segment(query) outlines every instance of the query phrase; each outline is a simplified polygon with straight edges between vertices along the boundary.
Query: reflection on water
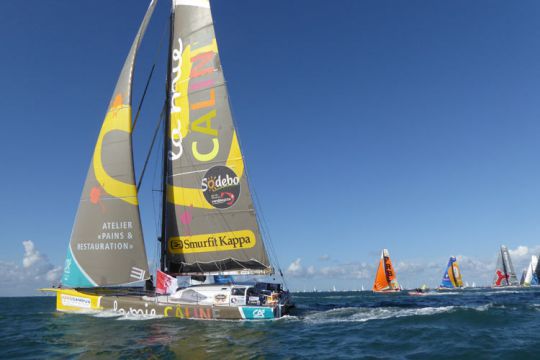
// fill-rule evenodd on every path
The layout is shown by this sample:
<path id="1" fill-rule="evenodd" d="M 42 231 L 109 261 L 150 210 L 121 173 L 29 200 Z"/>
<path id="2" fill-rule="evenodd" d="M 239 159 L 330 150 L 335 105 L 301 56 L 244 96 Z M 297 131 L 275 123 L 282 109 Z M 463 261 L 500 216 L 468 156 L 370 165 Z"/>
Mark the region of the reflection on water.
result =
<path id="1" fill-rule="evenodd" d="M 392 294 L 388 296 L 366 292 L 297 294 L 295 298 L 298 308 L 292 316 L 272 321 L 239 321 L 187 320 L 168 318 L 125 321 L 126 317 L 95 315 L 62 314 L 54 311 L 54 298 L 0 298 L 0 348 L 5 358 L 74 358 L 85 359 L 104 358 L 182 359 L 305 358 L 358 358 L 362 356 L 384 357 L 392 354 L 390 350 L 399 348 L 402 356 L 428 358 L 436 352 L 459 358 L 473 356 L 480 358 L 496 353 L 504 357 L 525 357 L 536 352 L 537 335 L 540 331 L 540 290 L 534 289 L 506 292 L 487 289 L 420 297 Z"/>

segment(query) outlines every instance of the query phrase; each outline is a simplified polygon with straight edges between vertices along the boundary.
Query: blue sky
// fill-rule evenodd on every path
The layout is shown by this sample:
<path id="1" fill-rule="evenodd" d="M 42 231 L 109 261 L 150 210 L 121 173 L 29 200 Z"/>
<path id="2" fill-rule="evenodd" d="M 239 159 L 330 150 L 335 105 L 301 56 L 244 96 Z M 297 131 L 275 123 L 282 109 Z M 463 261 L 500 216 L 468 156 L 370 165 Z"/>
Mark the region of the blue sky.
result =
<path id="1" fill-rule="evenodd" d="M 281 264 L 293 289 L 370 286 L 381 248 L 389 248 L 402 282 L 413 287 L 425 282 L 435 286 L 450 255 L 461 255 L 465 280 L 488 283 L 500 243 L 512 249 L 519 269 L 540 246 L 540 102 L 540 4 L 534 1 L 511 2 L 503 1 L 408 1 L 220 0 L 212 1 L 217 37 L 235 118 L 248 167 Z M 11 0 L 0 3 L 0 80 L 0 105 L 3 129 L 0 133 L 1 190 L 0 231 L 0 284 L 12 284 L 14 278 L 29 284 L 20 293 L 47 281 L 45 274 L 63 263 L 80 193 L 106 107 L 130 45 L 147 6 L 147 1 L 96 1 L 86 2 Z M 136 169 L 139 173 L 164 99 L 165 51 L 160 52 L 159 65 L 134 136 Z M 142 44 L 136 70 L 133 103 L 137 104 L 166 23 L 169 1 L 161 0 Z M 151 166 L 140 193 L 148 254 L 154 254 L 156 228 L 152 189 L 158 181 Z"/>

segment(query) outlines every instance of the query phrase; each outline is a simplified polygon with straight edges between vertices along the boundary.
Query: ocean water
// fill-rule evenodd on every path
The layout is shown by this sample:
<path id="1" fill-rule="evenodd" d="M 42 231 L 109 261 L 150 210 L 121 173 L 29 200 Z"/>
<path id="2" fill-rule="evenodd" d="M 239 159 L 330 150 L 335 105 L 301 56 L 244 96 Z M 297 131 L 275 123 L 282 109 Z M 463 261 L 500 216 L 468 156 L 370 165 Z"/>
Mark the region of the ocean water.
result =
<path id="1" fill-rule="evenodd" d="M 56 313 L 54 297 L 0 298 L 0 358 L 48 359 L 53 358 L 80 359 L 109 358 L 132 359 L 383 359 L 540 359 L 540 289 L 511 289 L 505 290 L 471 289 L 416 297 L 400 294 L 374 294 L 370 292 L 328 292 L 295 294 L 297 309 L 293 315 L 274 321 L 251 321 L 184 320 L 169 318 L 140 318 L 111 316 L 114 314 L 86 315 Z"/>

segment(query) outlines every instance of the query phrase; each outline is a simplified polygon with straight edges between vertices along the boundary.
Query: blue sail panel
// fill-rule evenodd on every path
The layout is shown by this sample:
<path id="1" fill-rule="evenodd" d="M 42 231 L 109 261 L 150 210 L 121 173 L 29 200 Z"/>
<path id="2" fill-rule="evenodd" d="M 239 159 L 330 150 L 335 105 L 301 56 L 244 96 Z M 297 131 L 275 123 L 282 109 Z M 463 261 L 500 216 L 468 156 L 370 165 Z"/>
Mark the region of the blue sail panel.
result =
<path id="1" fill-rule="evenodd" d="M 86 275 L 77 262 L 72 254 L 71 247 L 68 247 L 68 252 L 66 258 L 62 280 L 62 286 L 67 287 L 75 288 L 82 287 L 93 287 L 97 285 Z"/>
<path id="2" fill-rule="evenodd" d="M 450 278 L 449 273 L 449 271 L 452 271 L 452 264 L 453 262 L 451 257 L 450 259 L 444 273 L 440 286 L 442 288 L 455 288 L 455 286 Z"/>

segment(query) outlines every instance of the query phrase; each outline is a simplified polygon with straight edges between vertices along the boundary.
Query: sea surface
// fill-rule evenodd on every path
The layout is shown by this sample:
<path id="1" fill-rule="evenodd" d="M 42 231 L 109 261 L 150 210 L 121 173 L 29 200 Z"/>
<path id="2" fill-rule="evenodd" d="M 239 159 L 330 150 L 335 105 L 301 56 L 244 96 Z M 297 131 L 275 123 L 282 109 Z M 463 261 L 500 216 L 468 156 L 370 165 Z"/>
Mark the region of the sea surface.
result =
<path id="1" fill-rule="evenodd" d="M 79 359 L 176 359 L 396 359 L 540 359 L 540 289 L 469 289 L 415 297 L 406 293 L 381 295 L 368 292 L 337 292 L 297 293 L 294 297 L 298 307 L 293 315 L 278 320 L 266 321 L 228 321 L 122 317 L 107 315 L 84 315 L 59 313 L 55 311 L 55 297 L 0 298 L 0 359 L 48 359 L 52 358 Z"/>

